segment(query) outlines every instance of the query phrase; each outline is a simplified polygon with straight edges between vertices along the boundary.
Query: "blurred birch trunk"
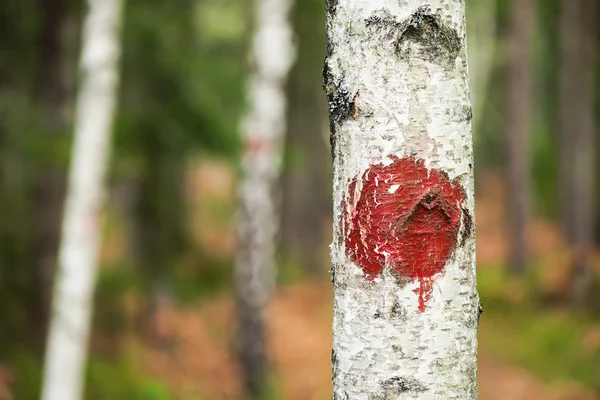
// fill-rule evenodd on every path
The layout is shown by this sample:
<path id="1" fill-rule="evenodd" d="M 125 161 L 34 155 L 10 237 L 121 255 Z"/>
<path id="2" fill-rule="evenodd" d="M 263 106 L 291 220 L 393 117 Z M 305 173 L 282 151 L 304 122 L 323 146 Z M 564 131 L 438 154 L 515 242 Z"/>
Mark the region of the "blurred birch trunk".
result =
<path id="1" fill-rule="evenodd" d="M 252 68 L 248 94 L 249 110 L 243 122 L 243 136 L 242 175 L 239 187 L 238 232 L 238 246 L 235 273 L 235 281 L 237 316 L 237 351 L 241 369 L 244 376 L 245 392 L 251 398 L 260 398 L 267 393 L 268 363 L 266 353 L 266 341 L 262 313 L 267 300 L 273 289 L 275 273 L 274 259 L 275 237 L 278 224 L 275 189 L 279 177 L 286 111 L 285 82 L 295 54 L 292 38 L 292 31 L 288 18 L 292 2 L 288 0 L 255 0 L 255 31 L 252 43 L 251 58 Z"/>
<path id="2" fill-rule="evenodd" d="M 88 13 L 84 24 L 80 64 L 81 78 L 76 108 L 74 141 L 58 261 L 53 295 L 52 314 L 44 367 L 42 395 L 42 400 L 77 400 L 82 398 L 87 349 L 93 303 L 93 292 L 99 255 L 101 230 L 100 217 L 103 201 L 104 179 L 109 153 L 110 134 L 115 112 L 119 76 L 118 65 L 120 50 L 119 34 L 123 4 L 121 0 L 88 0 Z"/>

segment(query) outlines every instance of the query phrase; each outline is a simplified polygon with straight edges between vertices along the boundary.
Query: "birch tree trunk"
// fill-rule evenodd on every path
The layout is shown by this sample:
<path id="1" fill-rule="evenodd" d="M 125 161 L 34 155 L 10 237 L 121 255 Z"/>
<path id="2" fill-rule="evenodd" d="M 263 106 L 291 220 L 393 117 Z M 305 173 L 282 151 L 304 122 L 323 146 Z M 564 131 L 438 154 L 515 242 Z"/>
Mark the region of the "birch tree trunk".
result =
<path id="1" fill-rule="evenodd" d="M 333 351 L 333 399 L 477 399 L 476 360 L 478 313 L 479 307 L 475 276 L 474 196 L 471 109 L 469 97 L 464 2 L 453 0 L 409 0 L 400 2 L 385 0 L 330 0 L 326 2 L 328 35 L 327 56 L 324 69 L 325 87 L 330 106 L 334 180 L 334 238 L 331 251 L 334 292 Z"/>
<path id="2" fill-rule="evenodd" d="M 267 389 L 266 382 L 267 366 L 264 331 L 261 313 L 274 284 L 274 260 L 275 234 L 278 221 L 276 211 L 274 191 L 280 171 L 281 143 L 285 130 L 285 81 L 294 57 L 291 28 L 288 19 L 291 0 L 256 0 L 255 29 L 251 54 L 253 67 L 249 90 L 249 111 L 243 123 L 244 150 L 242 160 L 242 178 L 239 190 L 240 201 L 238 220 L 238 249 L 235 273 L 236 297 L 238 317 L 237 350 L 241 368 L 244 376 L 246 394 L 252 398 L 262 397 Z"/>
<path id="3" fill-rule="evenodd" d="M 514 0 L 512 6 L 508 42 L 508 62 L 507 127 L 508 151 L 508 214 L 510 218 L 509 236 L 510 248 L 510 266 L 513 272 L 518 274 L 524 271 L 528 261 L 526 229 L 529 218 L 530 184 L 529 173 L 529 141 L 532 116 L 532 74 L 533 32 L 534 6 L 532 0 Z"/>
<path id="4" fill-rule="evenodd" d="M 123 4 L 121 0 L 88 0 L 89 8 L 84 27 L 80 66 L 82 74 L 77 102 L 75 121 L 75 135 L 57 271 L 53 299 L 53 309 L 44 368 L 42 400 L 77 400 L 82 397 L 83 383 L 93 297 L 93 290 L 99 254 L 100 229 L 99 218 L 103 197 L 103 184 L 108 156 L 110 134 L 117 96 L 118 76 L 118 62 L 120 50 L 119 29 Z"/>

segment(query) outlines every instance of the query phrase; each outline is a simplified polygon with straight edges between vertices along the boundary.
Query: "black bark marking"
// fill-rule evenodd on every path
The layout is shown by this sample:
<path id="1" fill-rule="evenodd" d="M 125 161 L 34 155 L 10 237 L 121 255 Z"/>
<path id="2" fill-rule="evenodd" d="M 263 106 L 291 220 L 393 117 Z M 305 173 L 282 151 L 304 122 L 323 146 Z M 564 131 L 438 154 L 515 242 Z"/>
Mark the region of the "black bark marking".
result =
<path id="1" fill-rule="evenodd" d="M 331 352 L 331 361 L 332 365 L 334 368 L 337 367 L 338 361 L 336 352 L 333 348 Z"/>
<path id="2" fill-rule="evenodd" d="M 329 16 L 333 16 L 336 14 L 339 2 L 339 0 L 325 0 L 325 10 L 327 15 Z"/>
<path id="3" fill-rule="evenodd" d="M 336 270 L 335 265 L 332 265 L 331 269 L 329 270 L 330 276 L 330 280 L 334 285 L 336 282 Z"/>
<path id="4" fill-rule="evenodd" d="M 326 61 L 323 71 L 323 79 L 324 89 L 328 99 L 330 116 L 336 122 L 340 123 L 348 119 L 353 116 L 355 107 L 355 101 L 358 92 L 352 93 L 347 87 L 343 78 L 334 76 L 329 66 Z"/>
<path id="5" fill-rule="evenodd" d="M 472 121 L 473 117 L 472 108 L 471 106 L 463 106 L 464 117 L 465 121 L 469 122 Z"/>
<path id="6" fill-rule="evenodd" d="M 336 143 L 337 138 L 336 136 L 337 134 L 334 121 L 333 120 L 330 115 L 330 137 L 329 137 L 331 156 L 333 161 L 335 161 L 335 157 Z"/>
<path id="7" fill-rule="evenodd" d="M 328 31 L 326 34 L 326 43 L 325 56 L 325 60 L 329 59 L 333 53 L 333 44 Z"/>
<path id="8" fill-rule="evenodd" d="M 412 377 L 397 376 L 399 377 L 393 377 L 381 382 L 381 385 L 384 396 L 382 399 L 396 399 L 398 395 L 409 392 L 418 393 L 427 391 L 428 389 L 422 382 Z"/>
<path id="9" fill-rule="evenodd" d="M 339 361 L 335 349 L 332 349 L 331 355 L 332 373 L 332 383 L 334 383 L 333 381 L 334 377 L 336 377 L 338 373 L 338 369 Z"/>
<path id="10" fill-rule="evenodd" d="M 393 319 L 397 319 L 401 321 L 406 321 L 407 319 L 407 312 L 406 308 L 403 307 L 398 300 L 396 300 L 393 305 L 390 311 L 390 318 Z"/>
<path id="11" fill-rule="evenodd" d="M 401 23 L 397 22 L 395 18 L 387 9 L 382 9 L 377 11 L 365 19 L 366 26 L 370 28 L 376 28 L 380 32 L 385 29 L 390 33 L 392 29 L 397 29 L 401 27 Z"/>
<path id="12" fill-rule="evenodd" d="M 473 228 L 473 220 L 469 212 L 466 208 L 462 208 L 463 224 L 463 229 L 461 235 L 460 247 L 463 247 L 466 243 L 467 240 L 471 235 Z"/>
<path id="13" fill-rule="evenodd" d="M 374 29 L 387 37 L 394 37 L 395 51 L 402 59 L 420 58 L 432 63 L 440 64 L 448 68 L 452 68 L 461 48 L 461 41 L 456 31 L 443 23 L 438 15 L 432 13 L 429 5 L 419 7 L 410 17 L 402 21 L 398 21 L 386 10 L 379 10 L 365 20 L 366 26 Z"/>
<path id="14" fill-rule="evenodd" d="M 332 158 L 335 158 L 336 140 L 336 123 L 339 124 L 355 116 L 356 112 L 356 100 L 358 96 L 358 92 L 352 93 L 347 87 L 343 78 L 334 75 L 326 60 L 323 70 L 323 88 L 326 94 L 329 106 L 330 126 L 330 142 Z"/>

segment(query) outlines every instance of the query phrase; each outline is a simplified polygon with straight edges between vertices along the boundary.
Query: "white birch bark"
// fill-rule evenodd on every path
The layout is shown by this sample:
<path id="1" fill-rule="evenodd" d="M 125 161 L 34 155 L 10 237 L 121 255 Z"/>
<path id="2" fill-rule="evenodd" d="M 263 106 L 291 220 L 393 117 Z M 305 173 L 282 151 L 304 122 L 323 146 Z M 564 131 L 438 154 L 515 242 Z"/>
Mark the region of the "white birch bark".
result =
<path id="1" fill-rule="evenodd" d="M 238 213 L 238 249 L 235 272 L 239 330 L 238 335 L 238 348 L 242 370 L 245 376 L 247 392 L 252 396 L 258 396 L 265 390 L 266 368 L 265 341 L 260 313 L 274 285 L 274 247 L 276 230 L 278 223 L 274 190 L 280 171 L 281 143 L 285 130 L 286 103 L 284 85 L 295 54 L 292 38 L 292 31 L 288 18 L 292 2 L 288 0 L 256 0 L 255 29 L 251 52 L 252 71 L 249 86 L 249 109 L 242 126 L 244 147 L 242 159 L 242 177 L 239 189 L 240 203 Z"/>
<path id="2" fill-rule="evenodd" d="M 461 207 L 466 216 L 474 216 L 473 156 L 471 130 L 471 107 L 469 98 L 464 0 L 327 0 L 326 5 L 328 16 L 328 48 L 324 74 L 331 115 L 331 139 L 334 162 L 334 239 L 331 246 L 332 276 L 334 287 L 333 400 L 432 399 L 477 399 L 476 356 L 479 307 L 475 276 L 475 249 L 474 218 L 463 218 L 454 238 L 457 243 L 441 272 L 432 277 L 428 301 L 426 296 L 422 312 L 416 291 L 423 290 L 423 282 L 409 276 L 410 270 L 395 271 L 389 254 L 377 247 L 368 247 L 375 239 L 368 231 L 379 227 L 360 226 L 360 246 L 370 249 L 372 257 L 386 259 L 381 273 L 369 279 L 348 244 L 348 216 L 357 205 L 357 199 L 374 204 L 367 212 L 374 213 L 385 205 L 361 192 L 370 176 L 364 172 L 377 165 L 391 165 L 394 159 L 420 160 L 428 172 L 419 178 L 424 180 L 438 171 L 464 189 L 464 200 L 450 207 Z M 411 217 L 401 222 L 393 209 L 382 224 L 409 223 Z M 402 190 L 402 185 L 391 185 L 388 193 Z M 430 196 L 436 196 L 430 192 L 419 203 L 424 207 Z M 388 244 L 395 240 L 401 242 L 403 237 L 388 237 Z M 417 247 L 429 240 L 425 234 Z"/>
<path id="3" fill-rule="evenodd" d="M 59 262 L 54 289 L 52 313 L 44 367 L 42 400 L 77 400 L 82 398 L 84 374 L 93 298 L 93 291 L 98 260 L 101 229 L 99 220 L 103 199 L 103 185 L 109 150 L 110 135 L 117 97 L 118 79 L 118 62 L 120 51 L 119 30 L 123 5 L 122 0 L 88 0 L 88 11 L 83 29 L 82 50 L 80 61 L 81 79 L 76 108 L 74 143 L 59 254 Z"/>

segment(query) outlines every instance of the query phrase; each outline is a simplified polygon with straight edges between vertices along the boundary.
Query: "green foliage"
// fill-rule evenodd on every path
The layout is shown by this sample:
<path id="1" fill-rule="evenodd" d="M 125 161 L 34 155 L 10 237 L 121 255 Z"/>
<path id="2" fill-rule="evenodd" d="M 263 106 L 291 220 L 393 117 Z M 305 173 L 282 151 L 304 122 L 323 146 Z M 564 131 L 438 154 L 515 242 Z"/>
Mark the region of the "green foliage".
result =
<path id="1" fill-rule="evenodd" d="M 128 3 L 124 28 L 121 101 L 116 127 L 116 166 L 113 179 L 125 176 L 134 181 L 137 198 L 133 218 L 138 234 L 139 247 L 134 266 L 144 282 L 139 288 L 146 292 L 160 284 L 172 285 L 178 295 L 188 298 L 204 292 L 211 284 L 218 288 L 227 275 L 210 268 L 204 268 L 190 279 L 189 275 L 181 279 L 180 268 L 183 258 L 194 250 L 185 230 L 185 202 L 182 182 L 185 175 L 186 160 L 194 153 L 209 152 L 231 157 L 237 154 L 239 120 L 245 104 L 244 95 L 246 44 L 245 3 L 229 0 L 179 0 L 167 2 L 134 0 Z M 202 262 L 195 257 L 195 267 Z"/>
<path id="2" fill-rule="evenodd" d="M 599 328 L 593 316 L 582 312 L 578 313 L 568 308 L 555 308 L 540 301 L 539 281 L 534 267 L 522 281 L 517 281 L 507 273 L 506 268 L 487 266 L 478 270 L 478 283 L 481 300 L 484 309 L 478 334 L 486 339 L 480 341 L 487 346 L 480 348 L 480 354 L 524 367 L 548 382 L 559 383 L 566 380 L 578 381 L 592 388 L 600 388 L 600 377 L 596 367 L 600 361 L 600 348 L 587 349 L 583 339 L 585 334 Z M 515 292 L 523 295 L 515 298 Z"/>
<path id="3" fill-rule="evenodd" d="M 112 359 L 94 356 L 89 359 L 87 374 L 85 400 L 123 399 L 140 400 L 169 400 L 173 398 L 164 384 L 158 380 L 150 378 L 144 375 L 137 364 L 131 359 L 123 355 Z M 34 355 L 31 349 L 25 347 L 13 348 L 13 354 L 11 358 L 11 368 L 15 376 L 14 398 L 21 400 L 38 400 L 41 388 L 41 381 L 42 361 L 40 357 Z"/>
<path id="4" fill-rule="evenodd" d="M 279 259 L 278 266 L 277 283 L 280 285 L 285 285 L 300 281 L 307 277 L 307 273 L 306 269 L 297 255 L 290 254 L 286 257 L 280 256 Z"/>
<path id="5" fill-rule="evenodd" d="M 170 400 L 172 397 L 164 384 L 159 381 L 146 377 L 140 372 L 138 367 L 131 361 L 124 358 L 115 360 L 107 360 L 99 358 L 92 358 L 89 363 L 87 380 L 86 397 L 87 400 L 122 399 L 143 400 Z"/>
<path id="6" fill-rule="evenodd" d="M 41 386 L 41 373 L 42 361 L 40 357 L 35 355 L 30 348 L 19 346 L 12 349 L 11 360 L 11 365 L 14 374 L 17 378 L 15 382 L 14 393 L 15 399 L 24 400 L 38 400 Z"/>
<path id="7" fill-rule="evenodd" d="M 473 132 L 474 140 L 475 164 L 475 170 L 480 172 L 491 169 L 497 169 L 506 163 L 507 150 L 506 141 L 506 122 L 504 113 L 505 107 L 505 99 L 506 93 L 505 86 L 497 86 L 490 84 L 488 90 L 487 101 L 481 111 L 483 114 L 477 132 Z M 501 65 L 496 65 L 491 74 L 490 78 L 491 82 L 500 82 L 505 80 L 506 76 L 505 68 Z M 498 60 L 499 54 L 496 58 L 496 63 L 501 62 Z"/>
<path id="8" fill-rule="evenodd" d="M 94 314 L 94 318 L 93 322 L 94 330 L 103 334 L 117 334 L 124 331 L 126 327 L 126 316 L 124 313 L 124 300 L 125 296 L 132 293 L 136 293 L 139 289 L 139 278 L 129 265 L 120 264 L 108 268 L 104 268 L 98 275 L 96 286 L 94 304 L 100 305 Z"/>
<path id="9" fill-rule="evenodd" d="M 149 140 L 155 141 L 162 151 L 184 154 L 193 149 L 202 148 L 231 155 L 237 145 L 237 122 L 243 106 L 243 60 L 245 56 L 244 26 L 230 21 L 240 15 L 243 6 L 230 2 L 203 1 L 198 5 L 194 0 L 181 0 L 177 2 L 155 2 L 150 6 L 144 1 L 131 1 L 127 10 L 124 35 L 122 104 L 117 127 L 117 145 L 133 155 L 140 150 L 140 143 Z M 219 16 L 206 28 L 201 23 L 207 14 Z"/>
<path id="10" fill-rule="evenodd" d="M 233 266 L 231 261 L 219 261 L 197 254 L 192 265 L 186 265 L 170 269 L 170 273 L 169 280 L 174 293 L 176 293 L 179 300 L 185 303 L 190 303 L 211 296 L 228 289 L 231 285 L 232 277 L 232 268 Z"/>
<path id="11" fill-rule="evenodd" d="M 535 208 L 541 216 L 548 217 L 553 217 L 557 215 L 558 171 L 557 155 L 558 151 L 554 138 L 546 132 L 537 131 L 533 136 L 532 180 L 531 181 L 534 195 Z"/>

